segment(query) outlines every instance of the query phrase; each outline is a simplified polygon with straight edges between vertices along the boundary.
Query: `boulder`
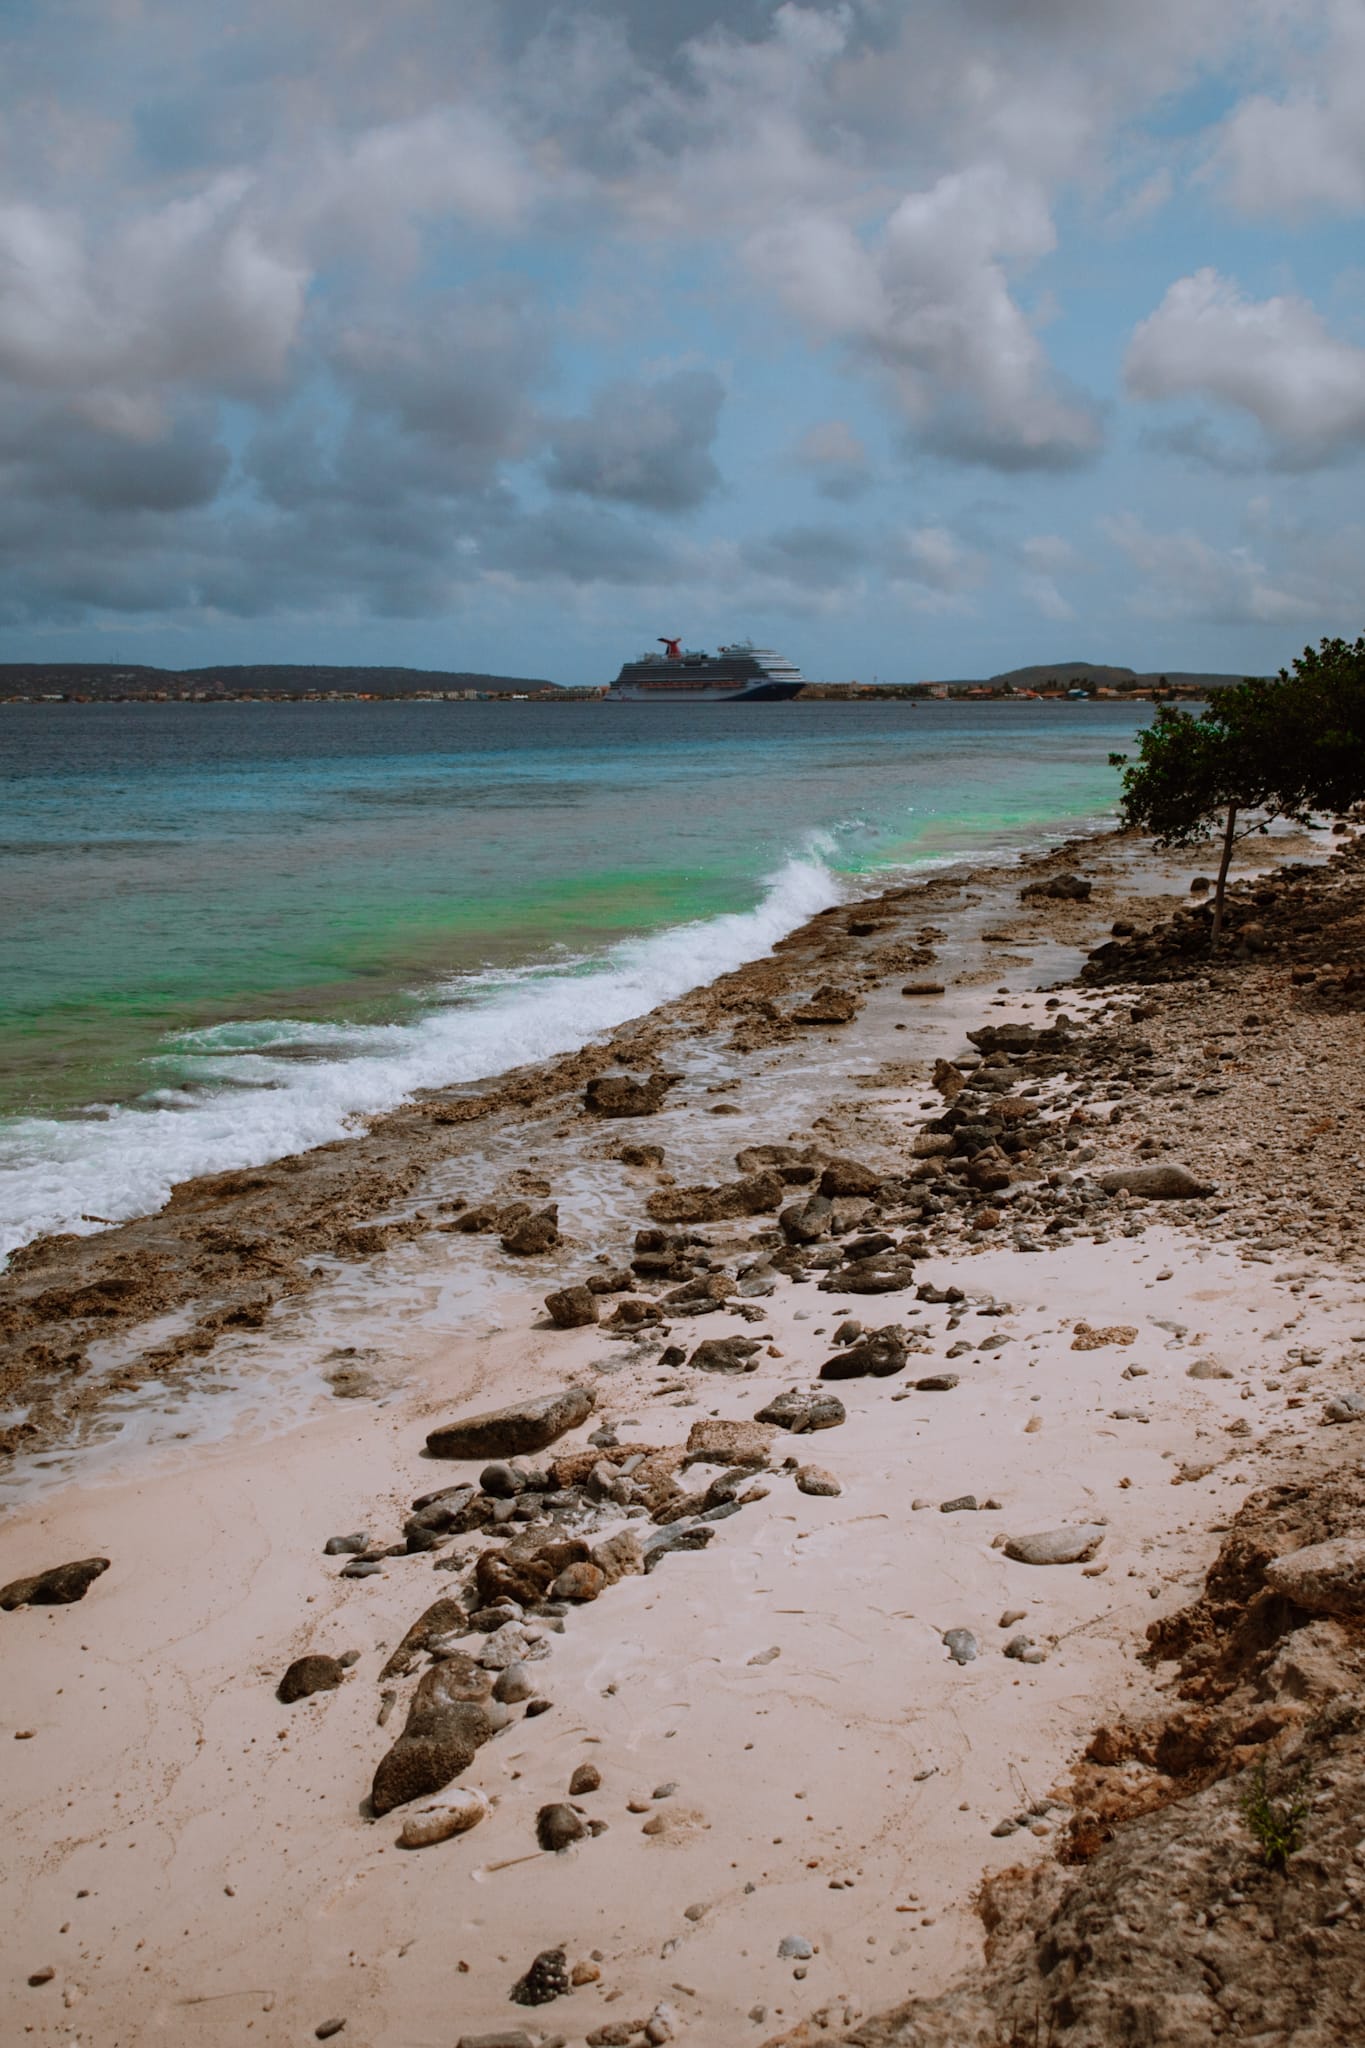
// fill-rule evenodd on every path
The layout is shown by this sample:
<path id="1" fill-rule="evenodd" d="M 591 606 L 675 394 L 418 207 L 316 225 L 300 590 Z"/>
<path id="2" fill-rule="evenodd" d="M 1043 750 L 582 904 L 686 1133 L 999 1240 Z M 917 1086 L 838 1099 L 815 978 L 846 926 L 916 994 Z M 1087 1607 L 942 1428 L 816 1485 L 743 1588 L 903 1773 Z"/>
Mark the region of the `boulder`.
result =
<path id="1" fill-rule="evenodd" d="M 838 1381 L 868 1376 L 877 1377 L 892 1376 L 904 1369 L 907 1358 L 907 1342 L 905 1332 L 900 1326 L 892 1325 L 880 1330 L 868 1332 L 851 1345 L 835 1353 L 820 1369 L 821 1381 Z"/>
<path id="2" fill-rule="evenodd" d="M 729 1420 L 707 1417 L 694 1422 L 687 1438 L 686 1455 L 689 1462 L 721 1464 L 727 1466 L 764 1467 L 769 1461 L 773 1436 L 773 1428 L 761 1421 Z"/>
<path id="3" fill-rule="evenodd" d="M 658 1222 L 713 1222 L 776 1210 L 782 1202 L 786 1191 L 786 1183 L 777 1171 L 766 1170 L 730 1183 L 661 1189 L 650 1196 L 645 1205 L 648 1214 Z"/>
<path id="4" fill-rule="evenodd" d="M 778 1219 L 779 1228 L 788 1243 L 798 1245 L 812 1244 L 829 1235 L 832 1225 L 833 1203 L 820 1193 L 790 1204 L 780 1212 Z"/>
<path id="5" fill-rule="evenodd" d="M 586 1109 L 595 1115 L 611 1118 L 641 1117 L 657 1113 L 663 1105 L 664 1096 L 676 1077 L 654 1072 L 641 1081 L 625 1075 L 598 1076 L 588 1083 L 583 1098 Z"/>
<path id="6" fill-rule="evenodd" d="M 577 1284 L 554 1292 L 545 1298 L 544 1305 L 554 1325 L 559 1328 L 573 1328 L 596 1324 L 599 1320 L 599 1308 L 596 1294 L 587 1284 Z"/>
<path id="7" fill-rule="evenodd" d="M 276 1697 L 281 1703 L 290 1704 L 308 1697 L 320 1691 L 336 1689 L 344 1680 L 346 1668 L 335 1657 L 313 1654 L 294 1660 L 284 1673 L 277 1688 Z"/>
<path id="8" fill-rule="evenodd" d="M 1201 1181 L 1183 1165 L 1171 1164 L 1134 1165 L 1103 1173 L 1099 1178 L 1099 1185 L 1108 1193 L 1124 1191 L 1144 1199 L 1187 1199 L 1207 1197 L 1215 1192 L 1213 1184 Z"/>
<path id="9" fill-rule="evenodd" d="M 537 1452 L 586 1420 L 595 1406 L 595 1396 L 588 1389 L 573 1386 L 450 1423 L 430 1433 L 425 1441 L 430 1455 L 443 1459 L 506 1458 Z"/>
<path id="10" fill-rule="evenodd" d="M 1323 1412 L 1323 1422 L 1334 1424 L 1345 1424 L 1365 1420 L 1365 1393 L 1350 1391 L 1327 1400 Z M 0 1604 L 4 1604 L 1 1595 Z"/>
<path id="11" fill-rule="evenodd" d="M 1270 1589 L 1311 1613 L 1351 1619 L 1365 1618 L 1365 1537 L 1348 1535 L 1311 1545 L 1273 1560 L 1265 1569 L 1265 1580 Z"/>
<path id="12" fill-rule="evenodd" d="M 586 1560 L 569 1564 L 555 1579 L 551 1588 L 551 1597 L 556 1600 L 586 1603 L 595 1600 L 607 1584 L 606 1576 L 596 1564 Z"/>
<path id="13" fill-rule="evenodd" d="M 601 1572 L 607 1585 L 615 1584 L 623 1577 L 641 1573 L 644 1569 L 642 1540 L 633 1526 L 619 1530 L 592 1550 L 592 1561 Z"/>
<path id="14" fill-rule="evenodd" d="M 1012 1560 L 1038 1566 L 1089 1562 L 1094 1557 L 1104 1540 L 1106 1530 L 1101 1525 L 1080 1525 L 1073 1527 L 1063 1527 L 1006 1539 L 1004 1547 L 1006 1556 Z"/>
<path id="15" fill-rule="evenodd" d="M 688 1361 L 689 1366 L 698 1370 L 728 1373 L 745 1372 L 758 1369 L 756 1355 L 763 1349 L 761 1340 L 734 1336 L 704 1340 L 697 1348 Z"/>
<path id="16" fill-rule="evenodd" d="M 70 1604 L 82 1599 L 94 1580 L 109 1568 L 110 1559 L 93 1557 L 49 1568 L 37 1574 L 11 1582 L 0 1590 L 0 1609 L 11 1610 L 27 1605 Z"/>

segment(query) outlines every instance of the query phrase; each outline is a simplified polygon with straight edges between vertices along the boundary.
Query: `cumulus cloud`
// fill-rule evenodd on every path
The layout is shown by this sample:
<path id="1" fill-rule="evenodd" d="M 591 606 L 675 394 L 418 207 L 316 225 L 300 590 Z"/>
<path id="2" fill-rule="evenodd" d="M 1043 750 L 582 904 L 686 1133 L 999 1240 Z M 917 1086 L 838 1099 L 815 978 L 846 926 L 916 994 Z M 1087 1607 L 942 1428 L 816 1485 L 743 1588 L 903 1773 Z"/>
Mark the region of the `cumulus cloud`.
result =
<path id="1" fill-rule="evenodd" d="M 940 455 L 1008 470 L 1073 467 L 1094 457 L 1102 437 L 1098 410 L 1051 372 L 1038 333 L 1010 289 L 1010 267 L 1033 265 L 1053 249 L 1056 232 L 1043 194 L 994 166 L 952 173 L 900 200 L 875 242 L 865 242 L 848 223 L 826 215 L 797 219 L 756 240 L 754 253 L 791 309 L 817 333 L 842 340 L 883 374 L 918 443 Z"/>
<path id="2" fill-rule="evenodd" d="M 599 391 L 585 416 L 558 422 L 551 430 L 546 476 L 552 489 L 669 513 L 696 509 L 719 487 L 720 473 L 710 453 L 725 393 L 721 382 L 712 372 L 684 370 L 650 383 L 620 380 Z"/>
<path id="3" fill-rule="evenodd" d="M 1234 282 L 1207 268 L 1173 283 L 1159 307 L 1134 331 L 1125 362 L 1126 385 L 1133 395 L 1151 401 L 1199 395 L 1243 411 L 1256 419 L 1277 459 L 1289 466 L 1310 466 L 1332 460 L 1346 444 L 1365 441 L 1365 349 L 1333 337 L 1311 301 L 1283 294 L 1259 301 L 1248 299 Z"/>
<path id="4" fill-rule="evenodd" d="M 1283 559 L 1272 566 L 1263 547 L 1215 545 L 1189 528 L 1163 533 L 1154 531 L 1133 515 L 1125 513 L 1102 521 L 1105 533 L 1140 579 L 1128 599 L 1131 612 L 1158 619 L 1198 619 L 1224 625 L 1295 623 L 1328 617 L 1339 605 L 1339 594 L 1329 595 L 1330 578 L 1324 577 L 1315 545 L 1300 535 L 1279 548 Z M 1356 560 L 1360 560 L 1361 529 L 1356 528 Z"/>
<path id="5" fill-rule="evenodd" d="M 887 574 L 893 587 L 899 589 L 915 609 L 931 612 L 952 612 L 966 609 L 972 592 L 985 581 L 988 566 L 983 556 L 942 525 L 924 525 L 905 529 L 891 537 L 885 552 Z"/>
<path id="6" fill-rule="evenodd" d="M 1304 24 L 1310 31 L 1305 44 L 1285 51 L 1280 70 L 1290 74 L 1280 94 L 1251 93 L 1237 105 L 1222 126 L 1210 167 L 1232 202 L 1251 214 L 1298 214 L 1317 209 L 1346 213 L 1365 207 L 1365 126 L 1360 113 L 1365 100 L 1365 15 L 1354 0 L 1333 0 L 1324 8 L 1308 8 Z"/>

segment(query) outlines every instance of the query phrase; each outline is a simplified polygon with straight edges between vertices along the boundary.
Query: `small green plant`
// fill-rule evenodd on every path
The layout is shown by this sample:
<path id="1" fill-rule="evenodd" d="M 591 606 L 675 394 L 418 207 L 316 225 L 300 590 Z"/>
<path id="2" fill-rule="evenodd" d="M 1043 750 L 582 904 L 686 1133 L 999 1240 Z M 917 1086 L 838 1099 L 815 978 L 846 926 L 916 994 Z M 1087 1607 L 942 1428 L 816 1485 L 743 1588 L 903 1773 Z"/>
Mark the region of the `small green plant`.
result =
<path id="1" fill-rule="evenodd" d="M 1287 1858 L 1302 1846 L 1304 1826 L 1310 1810 L 1307 1770 L 1302 1770 L 1277 1792 L 1272 1793 L 1268 1786 L 1266 1764 L 1263 1757 L 1255 1767 L 1250 1786 L 1241 1799 L 1241 1809 L 1244 1821 L 1268 1867 L 1283 1871 Z"/>

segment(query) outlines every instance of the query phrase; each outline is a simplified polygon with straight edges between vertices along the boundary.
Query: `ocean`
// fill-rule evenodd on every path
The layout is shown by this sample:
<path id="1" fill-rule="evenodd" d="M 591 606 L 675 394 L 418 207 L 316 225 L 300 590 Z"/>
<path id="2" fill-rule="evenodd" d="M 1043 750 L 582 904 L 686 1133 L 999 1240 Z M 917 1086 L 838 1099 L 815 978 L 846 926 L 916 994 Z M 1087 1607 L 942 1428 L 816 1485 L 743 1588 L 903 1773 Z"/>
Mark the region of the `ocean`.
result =
<path id="1" fill-rule="evenodd" d="M 779 704 L 687 706 L 398 703 L 0 706 L 0 1253 L 51 1230 L 85 1230 L 160 1207 L 174 1182 L 328 1143 L 422 1087 L 476 1080 L 567 1049 L 757 956 L 819 909 L 906 872 L 1036 847 L 1111 817 L 1118 781 L 1107 761 L 1149 711 L 1110 704 Z"/>

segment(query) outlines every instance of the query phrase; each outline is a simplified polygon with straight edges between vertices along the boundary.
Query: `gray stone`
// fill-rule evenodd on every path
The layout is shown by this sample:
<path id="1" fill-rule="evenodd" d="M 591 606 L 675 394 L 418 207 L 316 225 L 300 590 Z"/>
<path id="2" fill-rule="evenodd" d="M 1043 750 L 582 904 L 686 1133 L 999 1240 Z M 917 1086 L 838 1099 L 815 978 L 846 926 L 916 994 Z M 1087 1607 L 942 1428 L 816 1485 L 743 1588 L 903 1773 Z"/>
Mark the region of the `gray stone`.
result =
<path id="1" fill-rule="evenodd" d="M 479 1486 L 486 1493 L 496 1498 L 512 1498 L 524 1490 L 525 1483 L 523 1475 L 503 1461 L 496 1461 L 484 1467 L 479 1476 Z"/>
<path id="2" fill-rule="evenodd" d="M 1029 1636 L 1021 1634 L 1012 1638 L 1004 1645 L 1003 1654 L 1007 1658 L 1030 1664 L 1037 1664 L 1046 1660 L 1046 1653 L 1037 1647 Z"/>
<path id="3" fill-rule="evenodd" d="M 1007 1538 L 1004 1546 L 1006 1556 L 1015 1561 L 1038 1566 L 1087 1562 L 1094 1557 L 1104 1540 L 1106 1530 L 1100 1525 L 1078 1525 Z"/>
<path id="4" fill-rule="evenodd" d="M 926 1376 L 915 1381 L 915 1390 L 928 1392 L 949 1391 L 957 1387 L 960 1382 L 958 1374 L 948 1373 L 940 1373 Z"/>
<path id="5" fill-rule="evenodd" d="M 832 1227 L 833 1203 L 820 1193 L 805 1199 L 794 1202 L 781 1211 L 778 1218 L 779 1227 L 788 1243 L 799 1245 L 813 1244 L 828 1236 Z"/>
<path id="6" fill-rule="evenodd" d="M 586 1420 L 596 1404 L 592 1391 L 573 1386 L 456 1421 L 430 1433 L 426 1440 L 428 1452 L 434 1457 L 458 1459 L 504 1458 L 537 1452 Z"/>
<path id="7" fill-rule="evenodd" d="M 1326 1403 L 1323 1412 L 1323 1420 L 1328 1423 L 1339 1424 L 1355 1422 L 1365 1418 L 1365 1393 L 1350 1391 L 1333 1398 Z M 4 1596 L 0 1594 L 0 1605 L 6 1604 Z"/>
<path id="8" fill-rule="evenodd" d="M 492 1697 L 499 1703 L 505 1705 L 519 1704 L 531 1698 L 535 1690 L 534 1683 L 525 1663 L 519 1660 L 506 1666 L 499 1674 L 493 1686 Z"/>
<path id="9" fill-rule="evenodd" d="M 979 1656 L 979 1644 L 973 1632 L 964 1628 L 954 1628 L 943 1633 L 942 1640 L 952 1660 L 961 1666 L 975 1659 Z"/>
<path id="10" fill-rule="evenodd" d="M 324 1545 L 324 1555 L 359 1555 L 368 1549 L 370 1540 L 368 1532 L 357 1532 L 349 1535 L 340 1535 L 329 1538 Z"/>
<path id="11" fill-rule="evenodd" d="M 831 1394 L 809 1393 L 792 1390 L 778 1396 L 757 1413 L 757 1421 L 775 1424 L 793 1433 L 806 1433 L 840 1425 L 846 1421 L 846 1412 L 843 1402 Z"/>
<path id="12" fill-rule="evenodd" d="M 1230 1380 L 1235 1376 L 1230 1368 L 1211 1358 L 1202 1358 L 1195 1361 L 1188 1367 L 1186 1376 L 1196 1380 Z"/>
<path id="13" fill-rule="evenodd" d="M 808 1960 L 814 1955 L 814 1949 L 809 1940 L 798 1935 L 787 1935 L 780 1940 L 777 1951 L 779 1959 L 788 1960 Z"/>
<path id="14" fill-rule="evenodd" d="M 978 1512 L 978 1501 L 974 1495 L 967 1494 L 962 1496 L 955 1497 L 940 1503 L 940 1512 L 947 1514 L 959 1512 Z"/>
<path id="15" fill-rule="evenodd" d="M 699 1345 L 688 1361 L 690 1367 L 704 1371 L 728 1373 L 739 1373 L 758 1369 L 753 1362 L 763 1348 L 761 1340 L 734 1336 L 705 1340 Z"/>

